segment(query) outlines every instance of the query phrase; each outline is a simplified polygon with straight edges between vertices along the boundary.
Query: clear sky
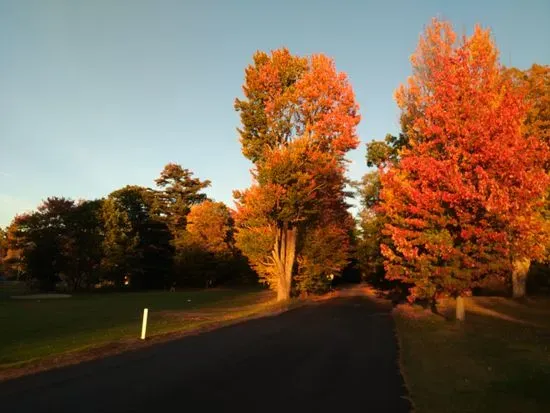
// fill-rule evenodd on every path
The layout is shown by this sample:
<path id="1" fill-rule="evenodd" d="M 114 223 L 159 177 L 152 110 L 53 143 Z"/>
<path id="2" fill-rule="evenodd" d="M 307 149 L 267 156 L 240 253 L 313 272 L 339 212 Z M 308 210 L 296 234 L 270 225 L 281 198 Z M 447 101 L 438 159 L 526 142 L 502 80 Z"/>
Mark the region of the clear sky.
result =
<path id="1" fill-rule="evenodd" d="M 357 179 L 366 172 L 364 143 L 398 131 L 398 113 L 393 98 L 394 88 L 410 74 L 409 59 L 424 25 L 435 15 L 452 20 L 457 30 L 470 32 L 475 22 L 492 28 L 504 62 L 525 69 L 533 63 L 550 64 L 550 0 L 400 1 L 393 0 L 359 1 L 252 0 L 248 1 L 78 0 L 0 0 L 0 225 L 7 225 L 16 214 L 36 207 L 45 197 L 98 198 L 127 184 L 151 186 L 166 162 L 176 162 L 193 171 L 199 178 L 212 180 L 209 196 L 232 205 L 232 189 L 248 187 L 250 163 L 241 155 L 236 129 L 240 120 L 233 109 L 234 98 L 240 96 L 245 66 L 250 63 L 253 52 L 286 46 L 295 54 L 324 53 L 334 58 L 338 69 L 348 73 L 361 108 L 362 120 L 359 129 L 362 146 L 351 155 L 350 177 Z"/>

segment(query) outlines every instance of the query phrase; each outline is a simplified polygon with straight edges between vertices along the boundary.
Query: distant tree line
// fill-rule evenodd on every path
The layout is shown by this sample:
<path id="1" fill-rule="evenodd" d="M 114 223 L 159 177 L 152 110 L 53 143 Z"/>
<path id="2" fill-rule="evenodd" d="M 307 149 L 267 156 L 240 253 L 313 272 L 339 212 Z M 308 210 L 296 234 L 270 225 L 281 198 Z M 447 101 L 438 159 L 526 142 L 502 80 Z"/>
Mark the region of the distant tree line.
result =
<path id="1" fill-rule="evenodd" d="M 194 177 L 191 172 L 176 164 L 167 164 L 156 182 L 156 189 L 134 186 L 129 186 L 116 190 L 103 199 L 77 201 L 56 197 L 47 198 L 34 212 L 18 215 L 8 227 L 0 232 L 0 269 L 8 277 L 26 281 L 35 288 L 46 291 L 53 290 L 59 283 L 71 291 L 103 286 L 138 289 L 169 289 L 175 287 L 212 287 L 228 282 L 248 282 L 256 278 L 245 259 L 235 247 L 233 219 L 228 208 L 222 202 L 212 202 L 202 191 L 211 184 Z"/>

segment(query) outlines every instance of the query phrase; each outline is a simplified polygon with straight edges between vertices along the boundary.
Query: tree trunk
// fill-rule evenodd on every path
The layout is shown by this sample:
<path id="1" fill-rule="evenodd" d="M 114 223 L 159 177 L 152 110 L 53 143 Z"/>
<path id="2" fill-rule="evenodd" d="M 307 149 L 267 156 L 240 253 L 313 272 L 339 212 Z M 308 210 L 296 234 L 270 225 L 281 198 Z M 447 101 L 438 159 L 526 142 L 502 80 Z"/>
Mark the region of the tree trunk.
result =
<path id="1" fill-rule="evenodd" d="M 457 296 L 456 299 L 456 320 L 461 322 L 465 320 L 465 313 L 464 300 L 462 296 Z"/>
<path id="2" fill-rule="evenodd" d="M 290 297 L 292 281 L 292 275 L 295 259 L 297 232 L 297 228 L 293 227 L 289 228 L 287 224 L 285 224 L 280 228 L 278 229 L 274 248 L 272 253 L 275 264 L 275 268 L 277 275 L 278 284 L 277 285 L 277 301 L 283 301 L 288 300 Z"/>
<path id="3" fill-rule="evenodd" d="M 437 296 L 438 295 L 434 294 L 431 299 L 430 302 L 430 308 L 433 314 L 439 314 L 439 312 L 437 306 Z"/>
<path id="4" fill-rule="evenodd" d="M 526 282 L 531 262 L 528 258 L 518 258 L 513 261 L 512 266 L 512 276 L 513 298 L 521 298 L 525 297 L 526 293 Z"/>

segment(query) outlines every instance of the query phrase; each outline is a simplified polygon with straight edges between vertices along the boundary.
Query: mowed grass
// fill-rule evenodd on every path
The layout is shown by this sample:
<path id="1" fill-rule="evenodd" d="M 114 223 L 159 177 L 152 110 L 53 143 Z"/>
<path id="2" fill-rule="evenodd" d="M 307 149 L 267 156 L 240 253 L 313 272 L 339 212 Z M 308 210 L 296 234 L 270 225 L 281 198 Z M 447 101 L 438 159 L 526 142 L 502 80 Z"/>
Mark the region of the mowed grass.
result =
<path id="1" fill-rule="evenodd" d="M 531 298 L 523 303 L 500 297 L 475 297 L 466 299 L 466 322 L 462 324 L 447 320 L 417 306 L 399 306 L 394 313 L 401 350 L 401 366 L 417 413 L 488 412 L 509 413 L 550 412 L 550 298 Z M 451 319 L 455 302 L 448 301 L 441 308 L 442 312 Z"/>
<path id="2" fill-rule="evenodd" d="M 137 292 L 78 294 L 65 299 L 17 300 L 8 297 L 15 292 L 11 287 L 0 288 L 0 370 L 13 367 L 68 352 L 96 347 L 127 339 L 139 339 L 143 308 L 149 308 L 148 337 L 164 333 L 192 330 L 205 325 L 233 319 L 253 314 L 272 303 L 272 295 L 268 292 L 257 289 L 218 289 L 176 292 Z"/>

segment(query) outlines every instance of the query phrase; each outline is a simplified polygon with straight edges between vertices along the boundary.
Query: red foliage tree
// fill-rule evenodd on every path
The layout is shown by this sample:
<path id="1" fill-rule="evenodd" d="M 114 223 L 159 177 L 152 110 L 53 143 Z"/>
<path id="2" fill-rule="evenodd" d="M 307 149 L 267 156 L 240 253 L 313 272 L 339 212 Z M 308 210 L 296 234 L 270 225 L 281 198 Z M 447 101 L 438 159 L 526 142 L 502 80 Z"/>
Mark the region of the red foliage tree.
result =
<path id="1" fill-rule="evenodd" d="M 402 111 L 402 127 L 409 140 L 408 147 L 402 150 L 398 164 L 382 172 L 381 210 L 388 219 L 384 231 L 391 241 L 381 245 L 387 277 L 412 284 L 410 298 L 424 297 L 434 298 L 443 293 L 457 297 L 457 317 L 463 319 L 462 296 L 487 275 L 510 270 L 515 257 L 535 258 L 543 254 L 542 241 L 546 234 L 541 213 L 541 199 L 548 185 L 544 164 L 549 155 L 547 146 L 538 139 L 522 134 L 521 128 L 528 109 L 521 91 L 502 75 L 502 69 L 498 62 L 498 52 L 488 31 L 477 27 L 470 37 L 463 37 L 458 43 L 450 23 L 434 20 L 421 38 L 416 52 L 411 58 L 413 74 L 396 92 L 396 100 Z"/>

